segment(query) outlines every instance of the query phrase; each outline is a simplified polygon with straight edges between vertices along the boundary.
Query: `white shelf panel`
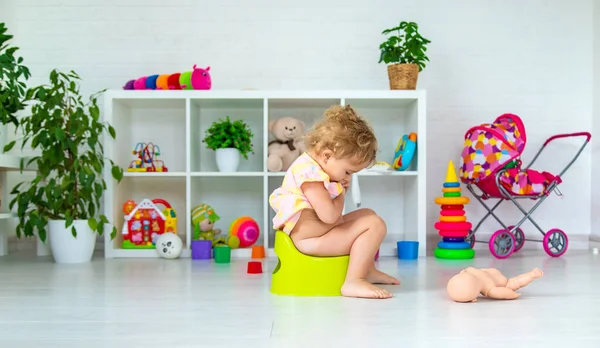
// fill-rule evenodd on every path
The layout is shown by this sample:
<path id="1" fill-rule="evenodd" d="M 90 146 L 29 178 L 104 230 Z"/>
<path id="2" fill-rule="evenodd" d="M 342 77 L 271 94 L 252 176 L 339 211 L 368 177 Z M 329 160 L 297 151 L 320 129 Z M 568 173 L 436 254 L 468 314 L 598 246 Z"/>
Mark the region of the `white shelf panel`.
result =
<path id="1" fill-rule="evenodd" d="M 4 213 L 0 213 L 0 220 L 8 219 L 12 218 L 16 218 L 17 216 L 17 214 L 16 213 L 6 212 Z"/>
<path id="2" fill-rule="evenodd" d="M 191 172 L 190 175 L 194 177 L 262 177 L 265 173 L 261 171 L 262 172 Z"/>
<path id="3" fill-rule="evenodd" d="M 104 119 L 114 126 L 117 132 L 117 140 L 105 139 L 106 154 L 125 169 L 136 157 L 130 153 L 137 142 L 152 142 L 160 145 L 161 157 L 170 172 L 124 172 L 125 180 L 120 184 L 110 181 L 105 197 L 105 210 L 119 231 L 123 220 L 122 205 L 126 199 L 164 198 L 176 207 L 178 218 L 178 233 L 189 248 L 191 208 L 200 203 L 212 204 L 221 218 L 217 227 L 226 232 L 232 220 L 243 215 L 252 216 L 260 224 L 261 234 L 256 245 L 265 245 L 268 257 L 273 257 L 272 211 L 268 203 L 268 195 L 280 184 L 285 172 L 268 172 L 266 168 L 267 147 L 271 137 L 268 128 L 269 121 L 288 116 L 303 120 L 308 131 L 330 105 L 352 105 L 374 128 L 379 144 L 378 160 L 392 163 L 395 148 L 402 134 L 413 132 L 418 134 L 417 154 L 407 171 L 378 172 L 366 170 L 356 175 L 361 178 L 362 207 L 373 209 L 387 221 L 388 234 L 381 248 L 381 256 L 394 255 L 397 240 L 420 240 L 420 255 L 433 248 L 426 246 L 426 157 L 426 91 L 413 91 L 367 90 L 291 91 L 230 90 L 138 91 L 113 90 L 105 93 Z M 202 140 L 211 123 L 229 115 L 232 120 L 243 119 L 254 132 L 253 144 L 254 152 L 248 159 L 240 159 L 239 172 L 219 172 L 216 164 L 215 151 L 206 148 Z M 154 250 L 120 249 L 120 240 L 112 241 L 106 236 L 106 257 L 159 257 Z M 232 258 L 250 258 L 251 248 L 232 250 Z M 348 194 L 346 213 L 356 208 Z M 20 159 L 15 156 L 11 165 L 18 169 Z M 190 249 L 185 249 L 181 257 L 190 257 Z M 104 179 L 112 180 L 109 171 Z"/>
<path id="4" fill-rule="evenodd" d="M 23 157 L 15 155 L 7 154 L 0 154 L 0 170 L 20 170 L 20 164 L 22 157 L 27 159 L 31 157 Z M 36 170 L 33 163 L 23 169 L 25 170 Z M 27 162 L 24 163 L 27 164 Z"/>
<path id="5" fill-rule="evenodd" d="M 143 177 L 147 178 L 152 177 L 184 177 L 186 176 L 186 172 L 137 172 L 132 172 L 124 171 L 124 177 Z"/>

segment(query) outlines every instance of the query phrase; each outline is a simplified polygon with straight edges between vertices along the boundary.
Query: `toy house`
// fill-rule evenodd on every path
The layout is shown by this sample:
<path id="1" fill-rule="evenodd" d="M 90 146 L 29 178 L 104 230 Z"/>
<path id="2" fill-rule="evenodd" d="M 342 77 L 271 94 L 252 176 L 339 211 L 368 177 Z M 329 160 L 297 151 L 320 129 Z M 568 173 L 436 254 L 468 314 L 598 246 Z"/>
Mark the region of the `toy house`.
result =
<path id="1" fill-rule="evenodd" d="M 155 248 L 155 244 L 158 237 L 165 232 L 171 232 L 176 233 L 176 229 L 177 219 L 175 211 L 166 200 L 158 199 L 150 200 L 145 198 L 141 203 L 137 204 L 132 200 L 127 201 L 123 207 L 123 211 L 126 215 L 122 230 L 123 238 L 122 248 L 127 249 L 131 249 L 135 248 L 142 249 L 150 249 Z M 163 204 L 166 208 L 163 212 L 158 208 L 157 204 Z"/>

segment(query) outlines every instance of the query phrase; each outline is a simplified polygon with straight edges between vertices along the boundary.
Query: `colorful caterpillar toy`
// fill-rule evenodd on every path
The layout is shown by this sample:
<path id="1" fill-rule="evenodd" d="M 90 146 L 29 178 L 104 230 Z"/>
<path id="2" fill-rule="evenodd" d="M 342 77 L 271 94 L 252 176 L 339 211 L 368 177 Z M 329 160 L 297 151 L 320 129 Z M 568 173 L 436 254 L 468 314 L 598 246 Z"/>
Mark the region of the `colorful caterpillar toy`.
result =
<path id="1" fill-rule="evenodd" d="M 157 89 L 164 90 L 180 90 L 184 89 L 193 90 L 210 90 L 212 84 L 211 77 L 209 72 L 210 66 L 205 69 L 199 68 L 198 69 L 194 63 L 193 70 L 181 73 L 153 75 L 141 77 L 135 80 L 129 80 L 122 89 L 129 90 L 153 90 Z"/>

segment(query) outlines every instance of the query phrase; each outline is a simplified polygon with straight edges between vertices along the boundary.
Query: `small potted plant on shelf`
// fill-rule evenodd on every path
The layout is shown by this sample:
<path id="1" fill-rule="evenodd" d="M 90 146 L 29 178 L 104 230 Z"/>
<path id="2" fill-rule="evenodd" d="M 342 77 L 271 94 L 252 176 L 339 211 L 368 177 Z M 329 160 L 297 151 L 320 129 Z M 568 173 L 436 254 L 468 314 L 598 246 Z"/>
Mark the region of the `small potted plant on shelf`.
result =
<path id="1" fill-rule="evenodd" d="M 380 46 L 381 53 L 379 63 L 384 62 L 389 65 L 387 66 L 390 89 L 395 90 L 412 90 L 416 89 L 418 73 L 424 69 L 429 59 L 425 53 L 427 49 L 426 47 L 431 41 L 425 38 L 418 33 L 418 25 L 414 22 L 407 22 L 403 21 L 396 27 L 384 30 L 382 34 L 387 35 L 392 34 Z"/>
<path id="2" fill-rule="evenodd" d="M 19 47 L 10 46 L 9 42 L 14 36 L 7 34 L 7 29 L 4 23 L 0 22 L 0 124 L 5 125 L 11 123 L 17 126 L 18 122 L 17 114 L 26 107 L 24 102 L 26 86 L 24 81 L 30 77 L 30 71 L 26 66 L 22 65 L 23 58 L 14 56 Z M 2 137 L 6 136 L 6 131 L 1 131 Z M 3 138 L 1 142 L 3 147 L 6 139 Z"/>
<path id="3" fill-rule="evenodd" d="M 81 78 L 74 72 L 64 73 L 53 70 L 50 74 L 50 84 L 40 86 L 27 90 L 26 101 L 32 101 L 31 112 L 20 119 L 18 129 L 22 134 L 21 150 L 28 145 L 39 154 L 21 162 L 21 168 L 32 162 L 37 166 L 37 175 L 32 181 L 18 183 L 10 193 L 15 195 L 10 204 L 10 209 L 16 206 L 19 222 L 16 229 L 18 237 L 24 235 L 31 238 L 36 232 L 41 240 L 46 241 L 46 226 L 53 256 L 57 263 L 76 263 L 89 262 L 92 257 L 96 240 L 96 233 L 101 235 L 108 221 L 105 215 L 99 214 L 101 197 L 107 185 L 103 177 L 105 163 L 110 162 L 112 177 L 120 181 L 123 175 L 122 169 L 109 160 L 104 159 L 104 150 L 101 140 L 106 130 L 115 139 L 116 133 L 112 126 L 101 121 L 97 98 L 102 91 L 90 96 L 89 102 L 84 101 L 80 93 L 78 82 Z M 17 141 L 12 141 L 3 148 L 5 152 L 13 148 Z M 117 234 L 114 226 L 111 236 Z"/>
<path id="4" fill-rule="evenodd" d="M 252 139 L 254 135 L 248 124 L 240 120 L 233 121 L 227 116 L 225 120 L 220 119 L 212 124 L 210 128 L 206 130 L 206 136 L 203 141 L 209 149 L 215 150 L 216 154 L 216 161 L 219 171 L 224 172 L 232 172 L 237 171 L 240 159 L 240 155 L 247 159 L 249 153 L 253 153 Z"/>

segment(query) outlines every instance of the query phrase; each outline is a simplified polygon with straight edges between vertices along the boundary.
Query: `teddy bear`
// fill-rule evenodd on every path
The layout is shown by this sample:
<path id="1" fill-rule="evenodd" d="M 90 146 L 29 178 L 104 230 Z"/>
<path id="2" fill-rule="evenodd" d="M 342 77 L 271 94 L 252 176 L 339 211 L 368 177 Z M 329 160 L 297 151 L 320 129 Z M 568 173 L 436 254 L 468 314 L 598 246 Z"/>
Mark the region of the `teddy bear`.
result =
<path id="1" fill-rule="evenodd" d="M 240 242 L 238 236 L 220 236 L 221 230 L 222 229 L 214 228 L 214 225 L 220 218 L 209 204 L 200 204 L 192 209 L 192 219 L 193 233 L 192 240 L 208 240 L 212 241 L 212 246 L 221 245 L 226 245 L 234 249 L 239 247 Z"/>
<path id="2" fill-rule="evenodd" d="M 268 126 L 269 130 L 275 139 L 269 142 L 268 148 L 267 169 L 272 172 L 282 171 L 286 171 L 297 158 L 306 150 L 303 138 L 305 130 L 305 123 L 298 119 L 291 117 L 285 117 L 274 120 L 271 120 Z"/>

